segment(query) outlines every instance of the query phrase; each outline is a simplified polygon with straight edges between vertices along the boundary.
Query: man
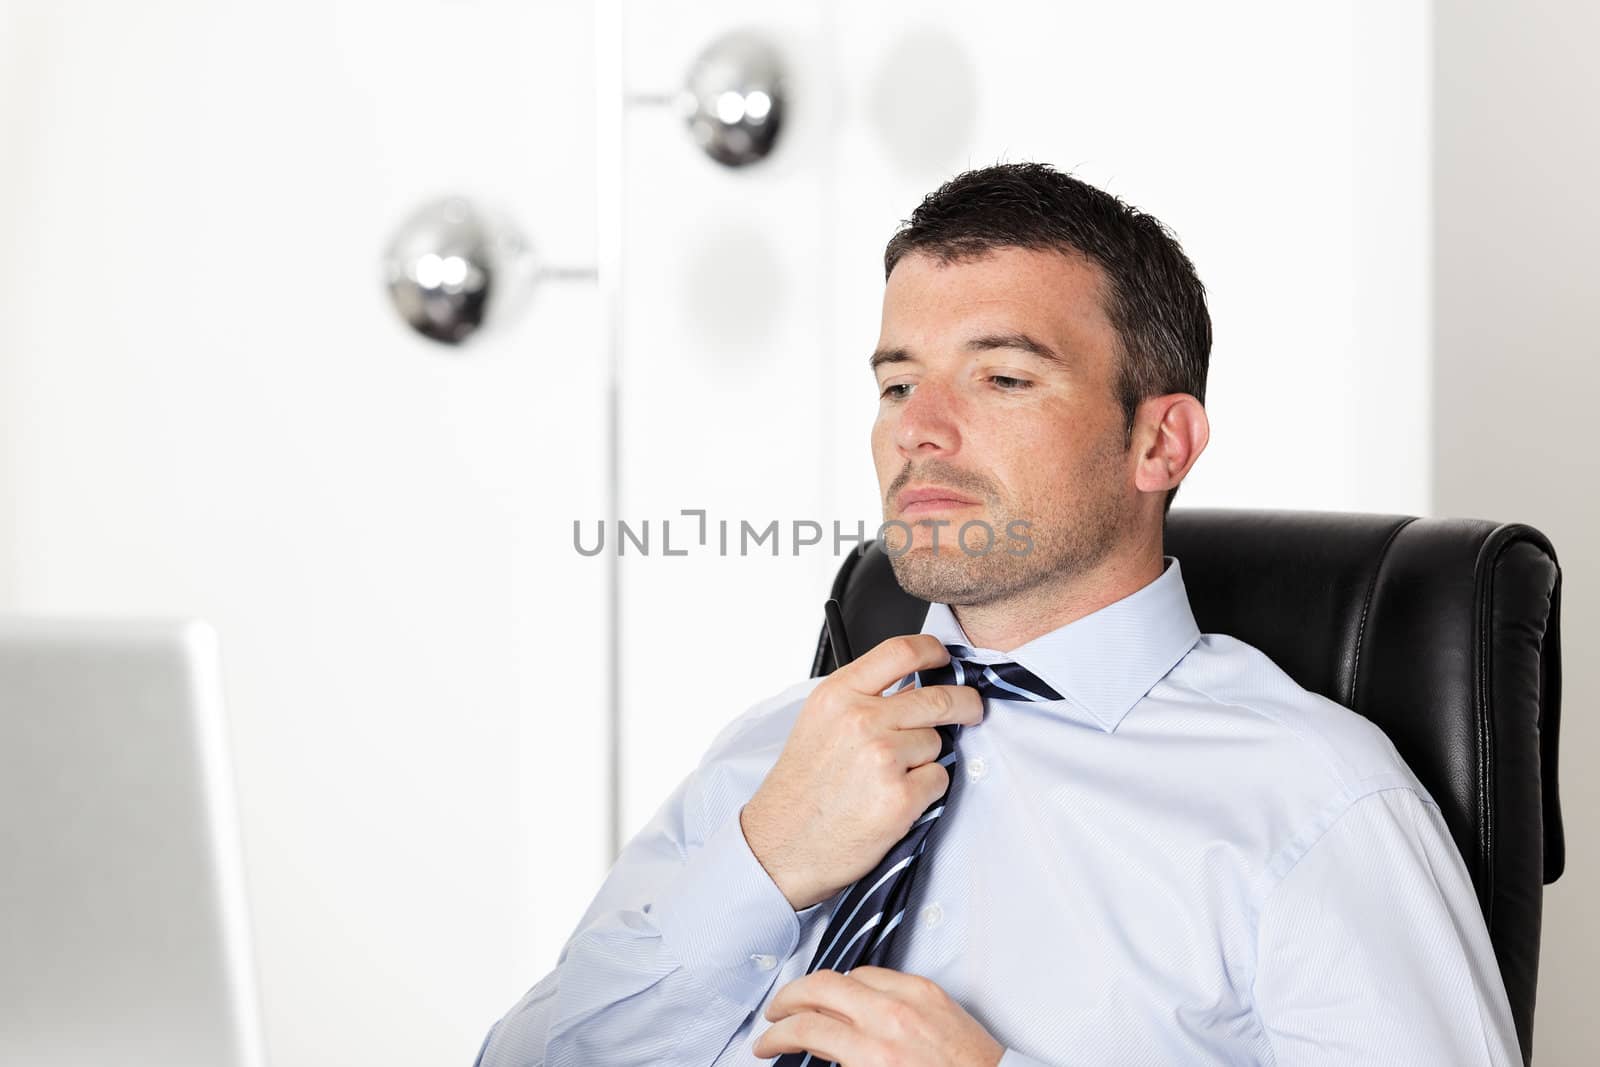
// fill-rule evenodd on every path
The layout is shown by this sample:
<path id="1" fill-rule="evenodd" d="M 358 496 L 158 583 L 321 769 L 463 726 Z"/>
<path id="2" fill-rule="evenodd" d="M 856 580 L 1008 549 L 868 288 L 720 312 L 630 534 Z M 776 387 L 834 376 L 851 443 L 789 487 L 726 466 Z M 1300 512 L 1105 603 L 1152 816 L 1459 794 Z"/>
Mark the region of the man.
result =
<path id="1" fill-rule="evenodd" d="M 1177 558 L 1162 555 L 1165 510 L 1209 439 L 1203 396 L 1212 335 L 1202 287 L 1176 241 L 1155 219 L 1046 166 L 1017 163 L 963 173 L 929 196 L 888 245 L 881 339 L 871 361 L 880 398 L 872 443 L 898 582 L 931 605 L 920 634 L 887 640 L 827 677 L 797 684 L 736 718 L 622 854 L 563 951 L 558 965 L 486 1037 L 483 1065 L 750 1064 L 764 1061 L 953 1067 L 1089 1064 L 1517 1064 L 1509 1006 L 1466 870 L 1436 806 L 1380 731 L 1355 713 L 1299 687 L 1254 647 L 1195 627 Z M 887 906 L 870 897 L 910 872 L 913 894 Z M 833 968 L 853 945 L 871 945 L 879 962 Z M 1000 536 L 993 552 L 968 551 L 984 525 Z M 973 679 L 995 673 L 1019 684 L 982 689 Z"/>

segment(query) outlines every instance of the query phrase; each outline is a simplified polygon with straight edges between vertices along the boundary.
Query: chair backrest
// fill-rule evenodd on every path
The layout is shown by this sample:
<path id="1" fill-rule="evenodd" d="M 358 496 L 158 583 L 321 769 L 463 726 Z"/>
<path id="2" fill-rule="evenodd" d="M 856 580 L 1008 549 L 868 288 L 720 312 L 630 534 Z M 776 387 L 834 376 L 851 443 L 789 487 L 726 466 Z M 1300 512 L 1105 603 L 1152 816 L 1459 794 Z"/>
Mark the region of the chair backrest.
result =
<path id="1" fill-rule="evenodd" d="M 1163 552 L 1180 560 L 1193 612 L 1201 632 L 1229 634 L 1263 651 L 1301 685 L 1360 713 L 1380 726 L 1439 805 L 1470 872 L 1504 979 L 1525 1061 L 1531 1055 L 1543 885 L 1559 877 L 1565 858 L 1556 776 L 1560 696 L 1560 569 L 1550 540 L 1533 527 L 1484 520 L 1310 511 L 1174 508 L 1167 516 Z M 832 587 L 857 656 L 889 636 L 920 631 L 928 604 L 902 591 L 879 542 L 845 558 Z M 824 625 L 812 664 L 812 677 L 835 668 Z"/>

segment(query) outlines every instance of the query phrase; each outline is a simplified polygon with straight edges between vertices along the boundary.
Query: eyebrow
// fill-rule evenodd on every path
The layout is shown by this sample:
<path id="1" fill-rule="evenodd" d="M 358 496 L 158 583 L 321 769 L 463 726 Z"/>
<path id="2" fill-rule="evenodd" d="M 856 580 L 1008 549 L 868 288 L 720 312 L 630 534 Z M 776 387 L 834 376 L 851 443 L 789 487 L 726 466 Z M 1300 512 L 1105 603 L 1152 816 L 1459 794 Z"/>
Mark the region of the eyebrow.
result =
<path id="1" fill-rule="evenodd" d="M 1004 348 L 1026 352 L 1044 360 L 1066 367 L 1068 362 L 1048 345 L 1038 341 L 1021 332 L 1006 332 L 980 335 L 968 339 L 961 348 L 966 351 L 984 351 Z M 870 357 L 869 366 L 874 373 L 881 364 L 912 361 L 915 357 L 904 347 L 878 348 Z"/>

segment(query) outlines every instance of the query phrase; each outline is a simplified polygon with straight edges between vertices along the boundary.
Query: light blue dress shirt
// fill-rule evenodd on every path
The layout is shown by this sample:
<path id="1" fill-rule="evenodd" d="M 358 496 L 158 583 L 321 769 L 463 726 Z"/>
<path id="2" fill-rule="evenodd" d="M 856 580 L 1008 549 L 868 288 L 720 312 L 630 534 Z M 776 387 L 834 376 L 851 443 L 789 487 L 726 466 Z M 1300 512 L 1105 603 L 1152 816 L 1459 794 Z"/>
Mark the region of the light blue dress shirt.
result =
<path id="1" fill-rule="evenodd" d="M 962 728 L 948 809 L 928 850 L 894 952 L 896 969 L 935 980 L 1006 1048 L 1002 1067 L 1089 1064 L 1435 1064 L 1452 1066 L 1521 1064 L 1508 1003 L 1469 876 L 1437 806 L 1378 728 L 1350 710 L 1301 688 L 1259 650 L 1228 636 L 1198 632 L 1176 557 L 1166 556 L 1163 574 L 1136 592 L 1007 653 L 976 649 L 984 662 L 1014 658 L 1064 695 L 1058 702 L 987 701 L 983 722 Z M 550 972 L 488 1034 L 478 1061 L 486 1067 L 769 1064 L 751 1052 L 769 998 L 808 970 L 834 899 L 795 912 L 748 848 L 737 816 L 777 759 L 806 697 L 821 679 L 808 679 L 752 707 L 722 730 L 698 764 L 623 851 Z M 931 604 L 922 629 L 948 643 L 971 644 L 947 605 Z"/>

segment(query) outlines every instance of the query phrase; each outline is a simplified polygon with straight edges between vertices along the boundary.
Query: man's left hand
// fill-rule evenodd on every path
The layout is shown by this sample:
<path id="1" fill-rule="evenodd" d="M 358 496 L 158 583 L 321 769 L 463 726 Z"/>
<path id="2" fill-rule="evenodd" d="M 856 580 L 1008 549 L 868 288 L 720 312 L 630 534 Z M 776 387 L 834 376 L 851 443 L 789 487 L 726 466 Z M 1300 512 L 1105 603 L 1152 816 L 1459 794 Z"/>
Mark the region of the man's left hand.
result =
<path id="1" fill-rule="evenodd" d="M 815 1057 L 852 1067 L 997 1067 L 1005 1049 L 937 984 L 928 979 L 877 966 L 858 966 L 846 974 L 821 969 L 790 982 L 774 996 L 763 1014 L 775 1023 L 751 1046 L 756 1056 L 770 1058 L 787 1052 L 808 1051 Z"/>

